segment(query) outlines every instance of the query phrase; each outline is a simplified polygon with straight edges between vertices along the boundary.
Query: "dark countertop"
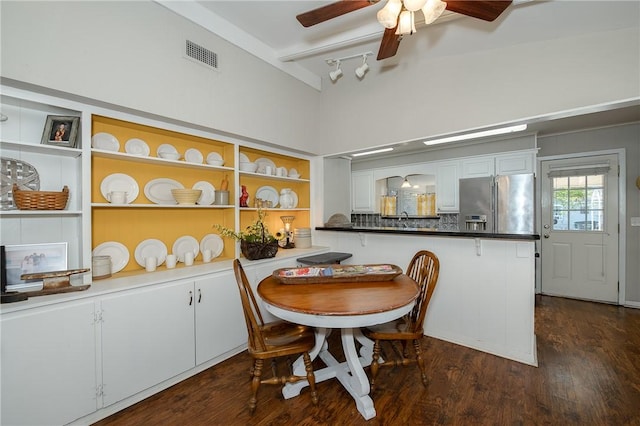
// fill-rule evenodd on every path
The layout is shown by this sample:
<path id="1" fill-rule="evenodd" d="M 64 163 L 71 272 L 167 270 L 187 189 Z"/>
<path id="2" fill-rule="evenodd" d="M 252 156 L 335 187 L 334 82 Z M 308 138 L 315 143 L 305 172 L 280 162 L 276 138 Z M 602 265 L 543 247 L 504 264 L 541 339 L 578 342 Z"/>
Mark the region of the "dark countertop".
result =
<path id="1" fill-rule="evenodd" d="M 439 230 L 435 228 L 408 228 L 386 227 L 346 227 L 342 228 L 320 227 L 314 229 L 321 231 L 351 232 L 364 233 L 379 233 L 418 236 L 452 237 L 463 238 L 501 239 L 520 240 L 532 241 L 541 239 L 538 234 L 503 234 L 483 232 L 456 231 L 452 230 Z"/>

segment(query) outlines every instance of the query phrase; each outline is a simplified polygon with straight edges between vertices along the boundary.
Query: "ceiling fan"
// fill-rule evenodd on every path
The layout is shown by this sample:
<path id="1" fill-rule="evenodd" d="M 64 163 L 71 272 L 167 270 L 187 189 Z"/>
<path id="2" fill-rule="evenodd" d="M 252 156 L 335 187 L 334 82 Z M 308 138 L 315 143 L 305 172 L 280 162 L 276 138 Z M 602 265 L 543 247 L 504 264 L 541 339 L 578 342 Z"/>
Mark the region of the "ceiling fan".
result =
<path id="1" fill-rule="evenodd" d="M 436 19 L 445 9 L 454 12 L 487 21 L 493 21 L 511 4 L 513 0 L 467 0 L 463 1 L 451 0 L 445 1 L 432 0 L 387 0 L 387 5 L 378 12 L 378 21 L 385 26 L 385 30 L 381 42 L 377 57 L 378 61 L 395 55 L 403 36 L 415 32 L 413 12 L 422 9 L 425 15 L 425 22 L 429 23 Z M 297 15 L 297 20 L 305 27 L 312 26 L 377 3 L 381 0 L 341 0 L 313 10 Z"/>

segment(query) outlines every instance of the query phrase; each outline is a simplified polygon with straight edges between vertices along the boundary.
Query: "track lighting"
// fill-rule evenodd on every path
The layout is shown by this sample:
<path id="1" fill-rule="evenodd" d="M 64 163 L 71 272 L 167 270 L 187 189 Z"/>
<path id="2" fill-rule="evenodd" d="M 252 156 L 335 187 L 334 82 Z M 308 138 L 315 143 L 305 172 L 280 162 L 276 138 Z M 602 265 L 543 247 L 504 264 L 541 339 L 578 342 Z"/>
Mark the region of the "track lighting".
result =
<path id="1" fill-rule="evenodd" d="M 326 59 L 326 63 L 329 65 L 334 65 L 336 66 L 335 70 L 329 72 L 329 76 L 331 81 L 335 82 L 339 77 L 343 75 L 343 72 L 341 68 L 341 63 L 344 61 L 357 58 L 362 58 L 362 65 L 355 69 L 355 74 L 361 81 L 369 70 L 369 66 L 367 63 L 367 57 L 374 54 L 370 51 L 345 57 L 338 58 L 334 58 Z"/>
<path id="2" fill-rule="evenodd" d="M 343 73 L 340 67 L 340 60 L 336 60 L 338 61 L 335 61 L 336 65 L 336 69 L 335 70 L 330 72 L 329 75 L 331 80 L 335 82 Z"/>
<path id="3" fill-rule="evenodd" d="M 363 62 L 361 66 L 355 69 L 355 73 L 358 78 L 360 79 L 364 78 L 365 74 L 369 71 L 369 67 L 367 63 L 367 55 L 363 55 Z"/>

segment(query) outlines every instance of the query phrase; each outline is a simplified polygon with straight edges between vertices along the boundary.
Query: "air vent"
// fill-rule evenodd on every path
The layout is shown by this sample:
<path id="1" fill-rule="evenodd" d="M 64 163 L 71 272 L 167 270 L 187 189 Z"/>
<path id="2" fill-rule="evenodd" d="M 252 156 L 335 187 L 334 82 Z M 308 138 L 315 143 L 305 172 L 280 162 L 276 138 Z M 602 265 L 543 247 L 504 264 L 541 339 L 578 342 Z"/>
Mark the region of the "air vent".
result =
<path id="1" fill-rule="evenodd" d="M 191 58 L 197 61 L 214 69 L 218 69 L 218 63 L 217 54 L 189 40 L 186 40 L 186 49 L 185 53 L 188 58 Z"/>

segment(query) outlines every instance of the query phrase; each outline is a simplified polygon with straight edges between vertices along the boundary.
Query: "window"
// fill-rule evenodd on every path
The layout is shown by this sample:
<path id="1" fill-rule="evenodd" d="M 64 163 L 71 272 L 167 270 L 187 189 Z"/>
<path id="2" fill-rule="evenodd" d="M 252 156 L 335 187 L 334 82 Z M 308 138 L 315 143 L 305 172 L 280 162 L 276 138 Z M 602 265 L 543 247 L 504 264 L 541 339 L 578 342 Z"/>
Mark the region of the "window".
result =
<path id="1" fill-rule="evenodd" d="M 604 201 L 603 196 L 604 192 L 605 174 L 587 174 L 585 175 L 552 177 L 553 209 L 553 229 L 568 231 L 603 231 L 604 215 Z"/>

